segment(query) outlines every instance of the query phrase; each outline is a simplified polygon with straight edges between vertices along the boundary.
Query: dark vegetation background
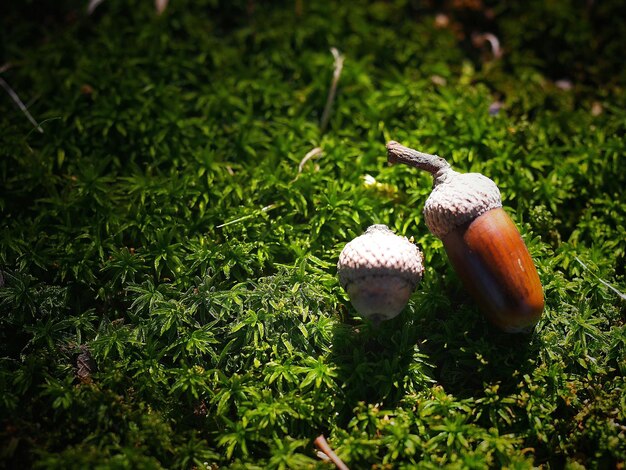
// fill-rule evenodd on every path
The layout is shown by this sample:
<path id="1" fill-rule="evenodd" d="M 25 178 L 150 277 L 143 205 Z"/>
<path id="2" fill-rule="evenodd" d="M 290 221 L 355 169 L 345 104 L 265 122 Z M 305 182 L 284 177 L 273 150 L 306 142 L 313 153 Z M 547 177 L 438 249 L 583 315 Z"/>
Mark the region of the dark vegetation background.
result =
<path id="1" fill-rule="evenodd" d="M 150 1 L 106 0 L 88 17 L 83 1 L 4 1 L 0 6 L 0 77 L 16 91 L 45 132 L 39 134 L 3 89 L 0 94 L 0 466 L 25 468 L 284 468 L 329 467 L 316 458 L 311 440 L 322 432 L 351 468 L 470 467 L 622 468 L 626 459 L 626 393 L 625 260 L 625 71 L 626 17 L 623 1 L 411 1 L 347 2 L 174 0 L 160 17 Z M 535 259 L 545 290 L 547 309 L 535 332 L 527 337 L 503 335 L 485 322 L 447 263 L 441 243 L 427 232 L 420 213 L 431 186 L 430 176 L 386 164 L 384 144 L 390 138 L 447 157 L 458 170 L 482 172 L 495 180 Z M 335 277 L 335 263 L 342 246 L 372 223 L 385 223 L 401 235 L 414 236 L 427 260 L 426 277 L 403 314 L 377 329 L 355 317 Z M 319 123 L 333 73 L 332 46 L 344 53 L 345 63 L 328 129 L 322 133 Z M 503 48 L 500 60 L 474 33 L 493 32 Z M 317 146 L 323 152 L 297 169 L 305 155 Z"/>

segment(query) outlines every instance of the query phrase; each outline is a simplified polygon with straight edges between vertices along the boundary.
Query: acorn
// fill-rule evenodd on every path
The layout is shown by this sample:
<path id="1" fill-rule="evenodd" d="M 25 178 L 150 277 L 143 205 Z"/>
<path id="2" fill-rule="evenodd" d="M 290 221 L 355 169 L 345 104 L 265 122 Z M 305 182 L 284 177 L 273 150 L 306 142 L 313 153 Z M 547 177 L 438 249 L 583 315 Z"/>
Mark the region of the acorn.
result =
<path id="1" fill-rule="evenodd" d="M 392 141 L 387 144 L 389 163 L 402 163 L 430 172 L 434 179 L 432 192 L 425 203 L 424 212 L 425 221 L 432 234 L 441 239 L 450 261 L 465 287 L 474 298 L 490 321 L 504 331 L 513 333 L 530 331 L 539 320 L 544 308 L 543 289 L 535 266 L 528 250 L 515 224 L 503 209 L 499 189 L 492 180 L 479 173 L 462 174 L 453 170 L 445 159 L 438 156 L 422 153 Z"/>
<path id="2" fill-rule="evenodd" d="M 371 226 L 360 236 L 347 243 L 340 254 L 337 266 L 340 284 L 347 292 L 353 306 L 360 315 L 370 319 L 376 324 L 395 317 L 403 310 L 424 274 L 423 256 L 419 249 L 405 237 L 394 234 L 386 225 L 377 224 Z"/>

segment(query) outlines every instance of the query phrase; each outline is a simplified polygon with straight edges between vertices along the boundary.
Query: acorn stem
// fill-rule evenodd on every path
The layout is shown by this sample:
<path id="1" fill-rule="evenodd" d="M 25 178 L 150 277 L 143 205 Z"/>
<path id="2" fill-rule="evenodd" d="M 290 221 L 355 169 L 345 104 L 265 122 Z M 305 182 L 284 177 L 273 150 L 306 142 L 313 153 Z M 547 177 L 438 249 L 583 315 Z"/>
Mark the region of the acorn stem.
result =
<path id="1" fill-rule="evenodd" d="M 452 169 L 446 160 L 436 155 L 426 154 L 404 146 L 397 142 L 393 141 L 387 142 L 388 158 L 388 162 L 392 164 L 401 163 L 429 172 L 436 179 Z"/>

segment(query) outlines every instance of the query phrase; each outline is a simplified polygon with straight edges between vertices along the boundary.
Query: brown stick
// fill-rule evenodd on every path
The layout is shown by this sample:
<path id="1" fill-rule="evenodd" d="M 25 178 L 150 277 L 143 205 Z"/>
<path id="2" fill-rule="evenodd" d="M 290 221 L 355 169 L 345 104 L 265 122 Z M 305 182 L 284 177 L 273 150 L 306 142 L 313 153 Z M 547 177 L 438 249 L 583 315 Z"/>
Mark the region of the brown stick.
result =
<path id="1" fill-rule="evenodd" d="M 315 439 L 314 444 L 325 454 L 326 454 L 339 470 L 349 470 L 345 463 L 337 456 L 328 443 L 322 434 Z"/>
<path id="2" fill-rule="evenodd" d="M 436 155 L 426 154 L 404 146 L 394 141 L 387 142 L 388 162 L 392 164 L 401 163 L 429 172 L 434 176 L 442 172 L 450 170 L 450 166 L 446 160 Z"/>

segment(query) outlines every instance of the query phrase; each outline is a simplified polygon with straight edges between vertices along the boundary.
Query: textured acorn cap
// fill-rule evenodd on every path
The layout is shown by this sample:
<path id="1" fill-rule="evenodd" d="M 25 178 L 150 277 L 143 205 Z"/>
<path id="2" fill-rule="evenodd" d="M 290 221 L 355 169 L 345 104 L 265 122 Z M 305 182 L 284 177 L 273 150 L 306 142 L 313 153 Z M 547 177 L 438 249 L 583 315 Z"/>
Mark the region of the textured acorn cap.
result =
<path id="1" fill-rule="evenodd" d="M 398 276 L 404 279 L 414 287 L 418 284 L 424 271 L 422 254 L 418 248 L 405 237 L 394 234 L 386 225 L 378 224 L 369 227 L 364 234 L 355 238 L 345 246 L 340 255 L 337 267 L 340 284 L 344 287 L 358 279 L 367 276 Z"/>
<path id="2" fill-rule="evenodd" d="M 406 238 L 396 235 L 386 225 L 373 225 L 368 228 L 365 233 L 348 243 L 341 252 L 337 266 L 340 284 L 347 292 L 354 307 L 360 314 L 377 322 L 395 317 L 406 305 L 412 293 L 421 279 L 424 271 L 422 254 L 417 247 Z"/>
<path id="3" fill-rule="evenodd" d="M 430 172 L 434 179 L 433 190 L 425 204 L 424 213 L 426 223 L 432 233 L 439 238 L 443 237 L 455 228 L 471 221 L 489 210 L 502 207 L 501 199 L 499 190 L 493 181 L 481 174 L 475 173 L 462 174 L 453 170 L 445 159 L 438 156 L 417 151 L 390 140 L 387 145 L 389 163 L 402 163 Z"/>
<path id="4" fill-rule="evenodd" d="M 489 210 L 502 207 L 500 192 L 495 183 L 487 177 L 478 173 L 468 173 L 462 174 L 449 169 L 435 179 L 433 190 L 425 203 L 424 210 L 425 221 L 430 231 L 438 238 L 442 238 L 453 229 L 473 220 Z"/>

